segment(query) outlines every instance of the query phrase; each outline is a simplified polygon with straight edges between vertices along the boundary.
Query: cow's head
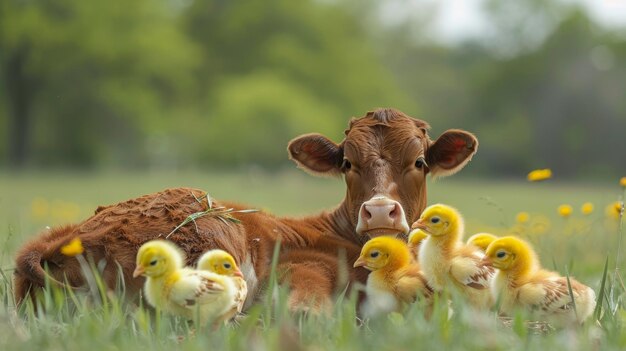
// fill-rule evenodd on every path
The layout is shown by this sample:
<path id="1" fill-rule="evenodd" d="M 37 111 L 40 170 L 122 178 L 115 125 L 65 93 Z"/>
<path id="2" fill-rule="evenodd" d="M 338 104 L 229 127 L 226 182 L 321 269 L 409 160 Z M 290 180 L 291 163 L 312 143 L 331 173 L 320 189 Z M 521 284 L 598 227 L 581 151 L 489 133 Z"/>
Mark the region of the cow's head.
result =
<path id="1" fill-rule="evenodd" d="M 301 167 L 314 174 L 338 175 L 343 173 L 347 186 L 347 194 L 343 207 L 352 226 L 363 241 L 375 236 L 405 234 L 409 232 L 409 224 L 416 220 L 426 205 L 426 175 L 430 173 L 434 177 L 451 175 L 463 168 L 477 150 L 478 142 L 473 134 L 460 130 L 448 130 L 433 142 L 428 136 L 427 131 L 429 127 L 426 122 L 412 118 L 395 109 L 379 109 L 360 118 L 352 119 L 344 140 L 338 145 L 320 134 L 307 134 L 292 140 L 288 147 L 291 158 Z"/>

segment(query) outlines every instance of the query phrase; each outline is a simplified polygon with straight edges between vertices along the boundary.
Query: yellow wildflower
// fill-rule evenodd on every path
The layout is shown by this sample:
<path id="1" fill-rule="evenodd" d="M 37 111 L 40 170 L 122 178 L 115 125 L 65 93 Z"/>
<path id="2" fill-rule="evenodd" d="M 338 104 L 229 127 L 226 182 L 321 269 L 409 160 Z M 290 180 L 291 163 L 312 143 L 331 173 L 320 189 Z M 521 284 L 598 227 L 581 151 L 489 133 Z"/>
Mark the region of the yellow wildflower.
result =
<path id="1" fill-rule="evenodd" d="M 517 223 L 521 223 L 522 224 L 527 223 L 530 219 L 530 215 L 526 212 L 520 212 L 516 215 L 516 219 Z"/>
<path id="2" fill-rule="evenodd" d="M 551 178 L 552 176 L 552 171 L 549 169 L 538 169 L 530 172 L 527 176 L 528 181 L 529 181 L 533 182 L 546 180 Z"/>
<path id="3" fill-rule="evenodd" d="M 616 219 L 616 220 L 620 218 L 620 214 L 622 213 L 623 209 L 623 204 L 621 201 L 617 201 L 612 203 L 606 206 L 605 213 L 609 218 Z"/>
<path id="4" fill-rule="evenodd" d="M 592 213 L 594 209 L 593 203 L 587 202 L 581 206 L 581 211 L 584 215 L 588 215 Z"/>
<path id="5" fill-rule="evenodd" d="M 559 215 L 562 217 L 566 218 L 570 216 L 571 215 L 573 211 L 572 206 L 571 206 L 567 204 L 562 204 L 564 205 L 560 205 L 557 210 Z"/>
<path id="6" fill-rule="evenodd" d="M 626 177 L 622 177 L 620 180 L 620 182 L 619 182 L 622 187 L 626 188 Z"/>
<path id="7" fill-rule="evenodd" d="M 77 238 L 72 239 L 69 243 L 61 247 L 61 253 L 64 255 L 72 257 L 82 254 L 84 252 L 84 248 L 80 239 L 81 238 L 75 237 Z"/>

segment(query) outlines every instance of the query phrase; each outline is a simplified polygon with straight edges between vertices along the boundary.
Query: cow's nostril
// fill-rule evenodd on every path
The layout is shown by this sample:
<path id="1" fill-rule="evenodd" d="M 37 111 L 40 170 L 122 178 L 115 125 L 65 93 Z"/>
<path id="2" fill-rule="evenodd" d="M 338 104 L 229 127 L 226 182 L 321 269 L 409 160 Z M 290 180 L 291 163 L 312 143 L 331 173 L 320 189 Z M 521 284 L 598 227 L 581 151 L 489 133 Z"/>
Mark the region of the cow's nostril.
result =
<path id="1" fill-rule="evenodd" d="M 362 217 L 366 220 L 370 220 L 372 218 L 372 214 L 367 210 L 367 206 L 363 206 Z"/>
<path id="2" fill-rule="evenodd" d="M 397 217 L 397 211 L 395 207 L 394 208 L 389 214 L 389 217 L 392 218 L 392 219 Z"/>
<path id="3" fill-rule="evenodd" d="M 401 215 L 401 208 L 399 204 L 397 202 L 389 214 L 389 216 L 390 218 L 395 220 L 396 219 Z"/>

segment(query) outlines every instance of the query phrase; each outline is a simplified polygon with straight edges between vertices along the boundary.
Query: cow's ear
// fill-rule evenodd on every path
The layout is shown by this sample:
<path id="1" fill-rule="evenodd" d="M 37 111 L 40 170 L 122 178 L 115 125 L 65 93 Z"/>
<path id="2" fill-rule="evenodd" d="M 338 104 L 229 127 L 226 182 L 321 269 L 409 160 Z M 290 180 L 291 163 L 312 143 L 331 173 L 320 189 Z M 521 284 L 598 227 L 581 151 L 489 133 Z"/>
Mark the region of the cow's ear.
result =
<path id="1" fill-rule="evenodd" d="M 472 134 L 462 130 L 449 130 L 444 133 L 435 141 L 431 143 L 427 151 L 426 160 L 430 171 L 433 177 L 440 177 L 452 175 L 462 169 L 471 159 L 476 152 L 478 147 L 478 139 Z"/>
<path id="2" fill-rule="evenodd" d="M 341 165 L 343 161 L 343 149 L 337 144 L 320 134 L 306 134 L 291 140 L 288 146 L 288 151 L 291 159 L 295 161 L 298 166 L 311 173 L 318 175 L 336 175 L 340 174 Z"/>

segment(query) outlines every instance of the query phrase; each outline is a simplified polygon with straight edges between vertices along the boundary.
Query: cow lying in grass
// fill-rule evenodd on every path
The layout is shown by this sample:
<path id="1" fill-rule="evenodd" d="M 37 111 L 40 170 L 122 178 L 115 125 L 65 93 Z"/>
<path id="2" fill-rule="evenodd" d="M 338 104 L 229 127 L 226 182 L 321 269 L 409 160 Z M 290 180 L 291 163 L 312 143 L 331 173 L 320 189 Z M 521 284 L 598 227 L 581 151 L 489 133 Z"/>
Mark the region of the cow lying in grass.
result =
<path id="1" fill-rule="evenodd" d="M 347 186 L 346 197 L 335 209 L 305 218 L 280 218 L 264 212 L 233 215 L 240 223 L 207 216 L 199 218 L 175 231 L 168 237 L 186 252 L 188 263 L 193 265 L 201 253 L 212 248 L 220 248 L 232 253 L 241 268 L 249 287 L 248 304 L 258 296 L 269 274 L 273 250 L 278 239 L 281 243 L 277 264 L 281 283 L 290 287 L 289 308 L 319 309 L 329 303 L 334 292 L 344 288 L 339 266 L 342 259 L 351 264 L 358 257 L 361 245 L 371 237 L 382 235 L 406 235 L 410 224 L 418 218 L 426 203 L 426 175 L 445 176 L 460 171 L 477 150 L 478 141 L 472 134 L 461 130 L 448 130 L 433 142 L 427 134 L 428 124 L 393 109 L 379 109 L 359 118 L 352 119 L 342 142 L 338 144 L 319 134 L 302 135 L 288 143 L 289 155 L 300 167 L 314 174 L 344 176 Z M 109 287 L 115 287 L 120 281 L 118 273 L 122 271 L 127 295 L 136 296 L 143 284 L 143 279 L 132 279 L 137 250 L 146 241 L 166 236 L 191 214 L 206 210 L 208 205 L 205 191 L 186 188 L 174 188 L 97 209 L 94 215 L 82 222 L 48 230 L 21 248 L 16 256 L 15 287 L 16 299 L 19 303 L 45 285 L 46 275 L 49 282 L 79 287 L 85 284 L 77 260 L 60 254 L 60 248 L 77 236 L 82 240 L 86 254 L 101 268 L 104 280 Z M 364 281 L 367 273 L 362 267 L 347 270 L 348 281 Z M 241 205 L 212 200 L 211 205 L 245 209 Z"/>

